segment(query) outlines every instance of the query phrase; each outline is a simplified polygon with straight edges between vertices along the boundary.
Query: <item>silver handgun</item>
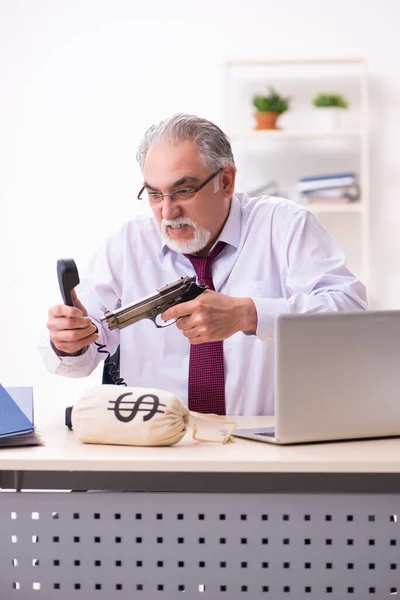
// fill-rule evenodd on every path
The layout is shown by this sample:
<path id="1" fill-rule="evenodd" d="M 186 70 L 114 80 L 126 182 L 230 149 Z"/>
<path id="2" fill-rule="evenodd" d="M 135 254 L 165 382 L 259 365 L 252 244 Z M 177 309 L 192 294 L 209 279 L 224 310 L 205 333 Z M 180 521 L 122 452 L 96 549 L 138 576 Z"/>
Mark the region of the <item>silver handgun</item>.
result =
<path id="1" fill-rule="evenodd" d="M 166 326 L 159 325 L 156 321 L 157 316 L 173 306 L 194 299 L 207 289 L 207 287 L 196 284 L 196 277 L 182 277 L 176 281 L 157 289 L 157 293 L 145 297 L 114 311 L 108 311 L 99 318 L 104 325 L 106 322 L 110 330 L 118 329 L 122 329 L 143 319 L 149 319 L 153 321 L 157 328 L 162 328 Z"/>

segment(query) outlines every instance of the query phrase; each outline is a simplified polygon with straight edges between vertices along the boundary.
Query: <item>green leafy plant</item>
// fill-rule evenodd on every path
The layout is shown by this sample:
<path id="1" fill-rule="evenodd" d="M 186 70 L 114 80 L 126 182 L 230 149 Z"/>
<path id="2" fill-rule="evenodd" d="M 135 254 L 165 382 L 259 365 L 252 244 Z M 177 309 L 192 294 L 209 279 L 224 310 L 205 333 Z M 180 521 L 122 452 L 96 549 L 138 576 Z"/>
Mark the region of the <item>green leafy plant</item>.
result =
<path id="1" fill-rule="evenodd" d="M 281 114 L 289 109 L 290 102 L 291 98 L 289 97 L 285 98 L 281 96 L 276 92 L 271 85 L 269 88 L 269 95 L 265 96 L 257 95 L 253 97 L 253 104 L 259 112 L 269 112 Z"/>
<path id="2" fill-rule="evenodd" d="M 319 107 L 334 107 L 338 108 L 347 109 L 348 107 L 348 103 L 342 95 L 338 94 L 318 94 L 314 97 L 313 102 L 314 106 Z"/>

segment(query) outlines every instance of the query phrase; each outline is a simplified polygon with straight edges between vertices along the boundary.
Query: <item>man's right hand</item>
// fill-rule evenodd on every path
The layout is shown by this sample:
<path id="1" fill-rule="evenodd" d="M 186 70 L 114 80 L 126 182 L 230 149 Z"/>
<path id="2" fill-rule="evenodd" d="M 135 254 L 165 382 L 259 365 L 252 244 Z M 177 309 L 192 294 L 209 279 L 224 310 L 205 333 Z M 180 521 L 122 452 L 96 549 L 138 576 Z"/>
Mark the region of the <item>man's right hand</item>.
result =
<path id="1" fill-rule="evenodd" d="M 68 306 L 63 304 L 54 306 L 50 309 L 48 314 L 49 318 L 47 324 L 50 334 L 50 340 L 53 348 L 58 356 L 78 355 L 83 353 L 90 344 L 98 340 L 99 336 L 96 332 L 96 327 L 88 316 L 86 310 L 77 297 L 74 289 L 71 293 L 75 307 Z"/>

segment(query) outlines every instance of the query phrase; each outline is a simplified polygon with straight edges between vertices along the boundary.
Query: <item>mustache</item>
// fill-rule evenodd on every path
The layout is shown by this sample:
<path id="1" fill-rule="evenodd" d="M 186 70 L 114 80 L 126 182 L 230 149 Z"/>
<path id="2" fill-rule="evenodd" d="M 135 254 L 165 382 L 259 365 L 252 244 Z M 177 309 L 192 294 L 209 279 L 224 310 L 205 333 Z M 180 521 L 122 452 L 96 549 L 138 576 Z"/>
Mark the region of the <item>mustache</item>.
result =
<path id="1" fill-rule="evenodd" d="M 191 219 L 188 217 L 177 217 L 177 218 L 169 220 L 165 219 L 162 220 L 162 226 L 164 227 L 176 225 L 186 225 L 195 226 L 195 222 Z"/>

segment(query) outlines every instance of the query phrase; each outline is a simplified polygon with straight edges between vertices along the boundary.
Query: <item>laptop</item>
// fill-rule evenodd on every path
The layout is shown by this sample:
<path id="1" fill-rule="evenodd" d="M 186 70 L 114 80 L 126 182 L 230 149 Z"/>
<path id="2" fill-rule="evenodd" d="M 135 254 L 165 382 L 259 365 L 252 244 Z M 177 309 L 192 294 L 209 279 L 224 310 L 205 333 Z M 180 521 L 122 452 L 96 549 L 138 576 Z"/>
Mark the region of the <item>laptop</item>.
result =
<path id="1" fill-rule="evenodd" d="M 259 441 L 282 444 L 396 436 L 400 436 L 400 311 L 365 311 L 367 312 L 279 315 L 275 321 L 275 428 L 251 428 L 237 429 L 233 435 Z"/>

